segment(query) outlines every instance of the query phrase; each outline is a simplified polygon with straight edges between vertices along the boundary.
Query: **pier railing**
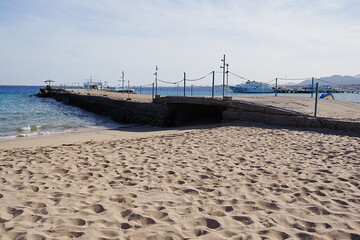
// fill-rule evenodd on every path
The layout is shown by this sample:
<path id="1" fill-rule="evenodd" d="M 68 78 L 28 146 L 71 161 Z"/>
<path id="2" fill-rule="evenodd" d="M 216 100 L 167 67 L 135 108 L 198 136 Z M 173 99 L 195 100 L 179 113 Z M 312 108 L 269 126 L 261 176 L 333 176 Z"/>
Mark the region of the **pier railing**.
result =
<path id="1" fill-rule="evenodd" d="M 221 60 L 222 63 L 220 67 L 221 71 L 211 71 L 200 77 L 194 78 L 188 78 L 186 72 L 183 73 L 183 77 L 173 81 L 165 80 L 158 76 L 158 72 L 159 68 L 156 66 L 154 75 L 154 79 L 151 83 L 136 85 L 130 85 L 130 81 L 127 81 L 127 92 L 125 88 L 125 82 L 124 70 L 120 81 L 122 82 L 122 92 L 130 93 L 130 89 L 134 89 L 141 94 L 151 94 L 153 99 L 161 93 L 160 89 L 169 87 L 177 90 L 171 93 L 172 96 L 188 96 L 199 95 L 194 93 L 195 84 L 198 84 L 197 88 L 200 88 L 200 81 L 208 83 L 207 87 L 201 87 L 208 90 L 205 95 L 213 98 L 216 96 L 221 97 L 225 100 L 232 99 L 228 95 L 235 96 L 237 94 L 229 94 L 229 86 L 232 86 L 250 81 L 253 82 L 258 82 L 256 81 L 245 77 L 239 74 L 229 71 L 229 64 L 225 61 L 225 54 Z M 321 92 L 329 92 L 336 93 L 347 92 L 338 84 L 332 83 L 319 78 L 312 77 L 294 78 L 284 78 L 278 77 L 263 83 L 272 85 L 274 97 L 284 93 L 308 93 L 310 98 L 314 98 L 314 94 Z M 116 89 L 108 86 L 108 81 L 104 81 L 104 85 L 101 80 L 96 80 L 91 76 L 88 82 L 95 83 L 101 83 L 101 86 L 94 89 L 87 88 L 87 91 L 111 91 Z M 61 84 L 55 87 L 66 89 L 78 89 L 82 88 L 79 82 L 71 82 L 73 83 Z M 333 86 L 337 86 L 337 88 L 321 89 L 319 85 L 320 83 L 329 84 Z M 302 86 L 307 79 L 311 87 L 306 87 Z M 316 117 L 317 99 L 314 100 L 315 108 L 314 114 Z M 352 90 L 350 91 L 359 93 L 360 89 L 358 91 Z M 222 76 L 220 82 L 218 75 Z M 168 95 L 169 91 L 164 95 Z M 266 94 L 271 95 L 271 93 Z"/>

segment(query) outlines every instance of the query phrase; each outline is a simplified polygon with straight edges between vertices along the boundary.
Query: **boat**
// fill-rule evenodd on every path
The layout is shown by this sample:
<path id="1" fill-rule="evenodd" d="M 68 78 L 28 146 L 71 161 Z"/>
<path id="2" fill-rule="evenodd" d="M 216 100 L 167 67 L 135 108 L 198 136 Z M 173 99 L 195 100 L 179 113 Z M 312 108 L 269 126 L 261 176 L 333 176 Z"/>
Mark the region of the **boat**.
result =
<path id="1" fill-rule="evenodd" d="M 236 93 L 273 93 L 274 91 L 269 85 L 264 83 L 253 81 L 247 81 L 247 82 L 243 84 L 239 84 L 234 86 L 229 86 L 232 91 Z"/>
<path id="2" fill-rule="evenodd" d="M 94 89 L 99 90 L 97 89 L 102 89 L 103 85 L 101 81 L 97 82 L 93 81 L 87 81 L 89 82 L 84 82 L 83 85 L 85 89 Z"/>
<path id="3" fill-rule="evenodd" d="M 115 92 L 121 93 L 125 93 L 136 94 L 138 93 L 134 90 L 136 89 L 115 89 Z"/>

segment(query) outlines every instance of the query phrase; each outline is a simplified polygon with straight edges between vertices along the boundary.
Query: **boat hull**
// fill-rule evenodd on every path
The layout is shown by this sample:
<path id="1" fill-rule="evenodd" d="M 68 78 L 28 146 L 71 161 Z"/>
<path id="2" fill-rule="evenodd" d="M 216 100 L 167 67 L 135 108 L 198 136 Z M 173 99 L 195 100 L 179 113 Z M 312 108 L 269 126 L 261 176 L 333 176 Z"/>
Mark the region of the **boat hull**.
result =
<path id="1" fill-rule="evenodd" d="M 274 91 L 273 89 L 269 88 L 258 88 L 248 87 L 244 87 L 230 86 L 230 88 L 233 92 L 238 93 L 273 93 Z"/>

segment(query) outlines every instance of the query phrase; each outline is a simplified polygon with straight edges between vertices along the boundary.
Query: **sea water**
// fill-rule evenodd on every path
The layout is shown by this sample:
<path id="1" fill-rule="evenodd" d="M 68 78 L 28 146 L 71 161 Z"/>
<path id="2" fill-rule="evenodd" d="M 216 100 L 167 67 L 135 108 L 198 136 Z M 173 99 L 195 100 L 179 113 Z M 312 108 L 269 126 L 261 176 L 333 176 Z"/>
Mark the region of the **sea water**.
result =
<path id="1" fill-rule="evenodd" d="M 114 122 L 109 118 L 93 114 L 79 108 L 67 105 L 50 98 L 31 97 L 30 95 L 38 93 L 40 86 L 0 86 L 0 141 L 5 140 L 24 137 L 30 137 L 60 133 L 79 131 L 94 129 L 99 129 L 116 128 L 123 125 Z"/>

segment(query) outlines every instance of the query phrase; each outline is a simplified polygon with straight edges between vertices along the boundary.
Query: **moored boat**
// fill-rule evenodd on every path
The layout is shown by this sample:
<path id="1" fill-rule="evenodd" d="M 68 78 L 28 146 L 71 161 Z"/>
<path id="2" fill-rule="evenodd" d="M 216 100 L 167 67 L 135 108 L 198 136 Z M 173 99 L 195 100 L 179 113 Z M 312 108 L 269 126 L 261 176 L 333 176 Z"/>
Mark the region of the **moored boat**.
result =
<path id="1" fill-rule="evenodd" d="M 134 90 L 136 89 L 115 89 L 115 92 L 121 93 L 125 93 L 136 94 L 138 93 Z"/>
<path id="2" fill-rule="evenodd" d="M 274 91 L 269 85 L 269 84 L 253 81 L 247 81 L 247 82 L 243 84 L 239 84 L 234 86 L 229 86 L 229 87 L 233 92 L 238 93 L 273 93 Z"/>

